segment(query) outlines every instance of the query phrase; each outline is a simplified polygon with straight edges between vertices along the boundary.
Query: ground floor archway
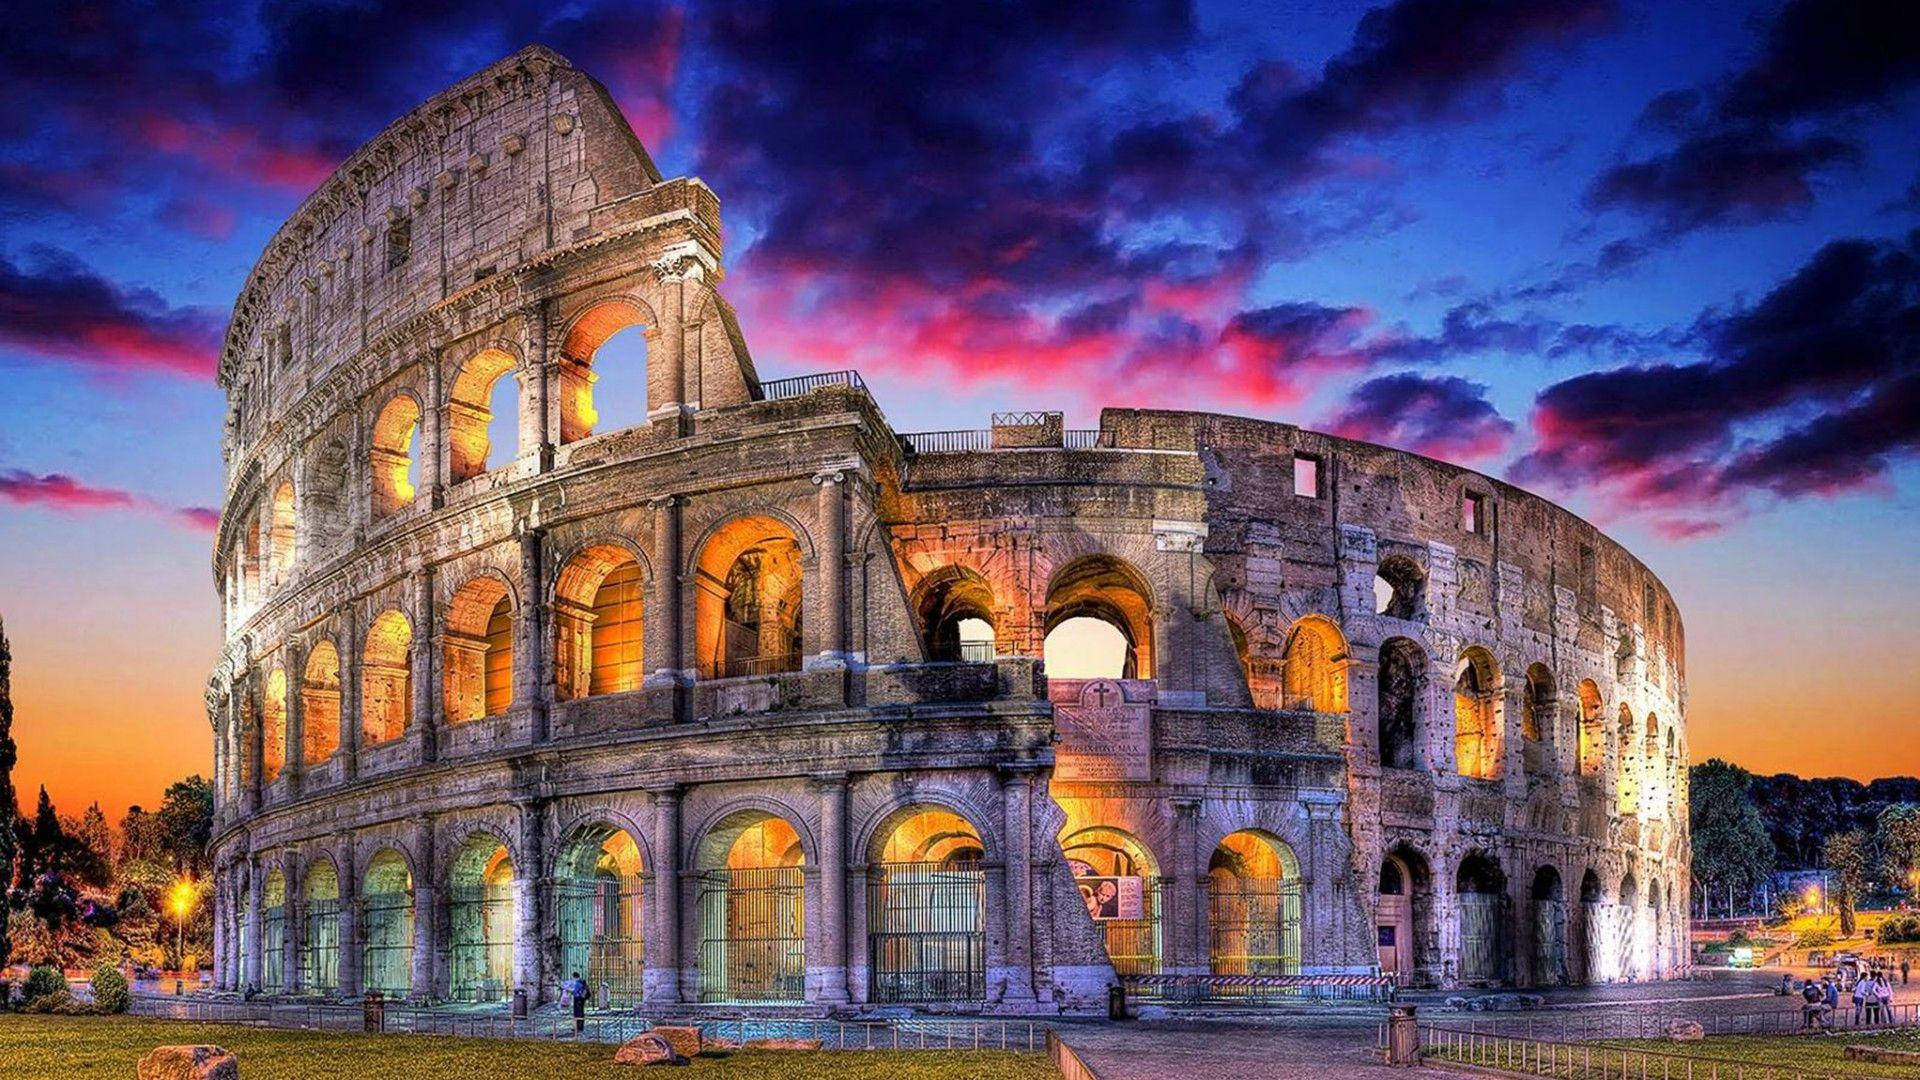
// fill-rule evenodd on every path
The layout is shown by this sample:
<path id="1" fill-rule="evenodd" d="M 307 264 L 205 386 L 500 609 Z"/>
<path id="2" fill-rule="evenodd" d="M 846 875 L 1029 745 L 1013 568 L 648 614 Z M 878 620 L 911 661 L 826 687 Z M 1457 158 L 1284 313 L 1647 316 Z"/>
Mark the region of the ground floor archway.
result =
<path id="1" fill-rule="evenodd" d="M 1456 876 L 1457 927 L 1459 946 L 1458 979 L 1469 984 L 1492 984 L 1504 982 L 1509 978 L 1511 905 L 1506 894 L 1506 876 L 1496 856 L 1484 851 L 1472 851 L 1461 860 Z"/>
<path id="2" fill-rule="evenodd" d="M 1163 941 L 1158 867 L 1145 845 L 1131 833 L 1113 827 L 1093 826 L 1074 832 L 1062 839 L 1062 848 L 1090 914 L 1103 930 L 1109 959 L 1119 976 L 1160 974 L 1163 951 Z"/>
<path id="3" fill-rule="evenodd" d="M 276 869 L 267 874 L 263 887 L 261 940 L 262 958 L 260 977 L 260 987 L 263 993 L 271 995 L 284 991 L 283 969 L 286 944 L 286 906 L 287 894 L 286 879 L 283 873 Z"/>
<path id="4" fill-rule="evenodd" d="M 977 1001 L 986 997 L 984 844 L 971 823 L 952 811 L 939 807 L 912 808 L 894 815 L 876 838 L 869 876 L 867 912 L 873 1000 L 880 1002 Z"/>
<path id="5" fill-rule="evenodd" d="M 759 811 L 745 811 L 729 816 L 704 839 L 699 852 L 697 906 L 699 934 L 699 1000 L 704 1001 L 802 1001 L 805 993 L 805 914 L 804 855 L 797 831 L 784 819 Z"/>
<path id="6" fill-rule="evenodd" d="M 361 932 L 363 940 L 363 980 L 365 991 L 389 997 L 404 997 L 410 992 L 415 930 L 412 874 L 402 854 L 389 848 L 377 853 L 367 866 L 361 892 Z"/>
<path id="7" fill-rule="evenodd" d="M 1210 969 L 1213 975 L 1278 976 L 1300 973 L 1302 892 L 1298 861 L 1290 847 L 1273 835 L 1251 829 L 1228 834 L 1216 847 L 1209 862 Z"/>
<path id="8" fill-rule="evenodd" d="M 1557 869 L 1551 866 L 1542 866 L 1536 871 L 1530 891 L 1530 909 L 1532 936 L 1531 980 L 1534 986 L 1562 985 L 1569 982 L 1567 929 L 1568 913 L 1561 879 Z"/>
<path id="9" fill-rule="evenodd" d="M 553 909 L 558 931 L 560 978 L 584 977 L 593 995 L 606 1007 L 631 1007 L 641 1001 L 644 949 L 642 926 L 644 896 L 642 859 L 637 844 L 628 832 L 602 824 L 581 828 L 562 850 L 555 867 Z"/>
<path id="10" fill-rule="evenodd" d="M 514 894 L 515 866 L 508 849 L 491 836 L 483 834 L 468 841 L 455 858 L 449 886 L 449 996 L 455 1001 L 493 1001 L 505 999 L 511 985 L 516 904 Z"/>
<path id="11" fill-rule="evenodd" d="M 340 885 L 338 876 L 332 864 L 323 860 L 312 865 L 307 872 L 303 895 L 303 915 L 300 986 L 309 993 L 330 994 L 339 990 L 341 932 Z"/>

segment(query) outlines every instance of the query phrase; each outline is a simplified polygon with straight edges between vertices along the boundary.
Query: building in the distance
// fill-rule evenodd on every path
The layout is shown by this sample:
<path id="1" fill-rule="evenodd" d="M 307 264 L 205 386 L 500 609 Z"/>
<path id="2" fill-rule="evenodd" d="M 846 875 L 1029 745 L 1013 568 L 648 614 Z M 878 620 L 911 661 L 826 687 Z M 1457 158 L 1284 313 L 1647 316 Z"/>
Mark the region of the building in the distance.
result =
<path id="1" fill-rule="evenodd" d="M 1107 409 L 1094 430 L 1063 430 L 1058 413 L 1001 415 L 983 430 L 898 434 L 853 372 L 762 381 L 725 299 L 719 199 L 696 178 L 663 179 L 600 85 L 553 53 L 532 47 L 436 95 L 352 155 L 280 228 L 239 294 L 218 369 L 229 398 L 224 512 L 214 557 L 227 641 L 207 694 L 217 745 L 217 982 L 271 993 L 481 999 L 549 989 L 577 969 L 618 1002 L 940 1002 L 1016 1011 L 1092 1006 L 1119 976 L 1195 976 L 1186 991 L 1266 993 L 1286 976 L 1389 974 L 1416 984 L 1526 984 L 1657 977 L 1684 964 L 1687 890 L 1683 633 L 1668 591 L 1621 546 L 1551 503 L 1462 467 L 1277 423 L 1187 412 Z M 613 431 L 595 413 L 601 345 L 629 326 L 644 327 L 649 413 Z M 1070 638 L 1083 678 L 1048 678 Z"/>

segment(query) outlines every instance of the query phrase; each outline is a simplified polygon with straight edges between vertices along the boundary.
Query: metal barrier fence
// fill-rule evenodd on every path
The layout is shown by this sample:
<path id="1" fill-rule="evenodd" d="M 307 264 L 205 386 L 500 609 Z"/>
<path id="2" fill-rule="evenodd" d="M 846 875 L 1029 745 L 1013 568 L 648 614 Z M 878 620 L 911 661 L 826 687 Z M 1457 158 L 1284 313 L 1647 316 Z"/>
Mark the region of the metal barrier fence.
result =
<path id="1" fill-rule="evenodd" d="M 1682 1018 L 1699 1023 L 1707 1035 L 1780 1035 L 1819 1031 L 1881 1031 L 1920 1026 L 1920 1002 L 1893 1005 L 1886 1016 L 1870 1024 L 1864 1016 L 1856 1023 L 1846 1007 L 1829 1015 L 1826 1028 L 1810 1026 L 1800 1007 L 1734 1012 L 1707 1010 L 1690 1011 L 1685 1001 L 1637 1008 L 1552 1010 L 1502 1016 L 1495 1014 L 1454 1017 L 1433 1024 L 1470 1033 L 1564 1042 L 1661 1038 L 1669 1021 Z"/>
<path id="2" fill-rule="evenodd" d="M 386 1033 L 521 1039 L 553 1039 L 618 1044 L 654 1028 L 655 1023 L 698 1027 L 705 1038 L 741 1043 L 758 1039 L 819 1039 L 823 1049 L 950 1050 L 987 1050 L 1042 1051 L 1052 1026 L 1039 1020 L 934 1018 L 887 1021 L 848 1021 L 800 1018 L 698 1018 L 655 1021 L 649 1018 L 616 1014 L 589 1014 L 582 1032 L 576 1036 L 570 1014 L 542 1011 L 517 1019 L 508 1013 L 385 1005 L 379 1030 Z M 130 1012 L 136 1015 L 201 1023 L 237 1024 L 278 1029 L 345 1032 L 366 1031 L 366 1012 L 361 1005 L 283 1002 L 268 1003 L 138 995 Z"/>
<path id="3" fill-rule="evenodd" d="M 1780 1066 L 1745 1060 L 1595 1043 L 1577 1043 L 1485 1033 L 1424 1023 L 1419 1026 L 1421 1055 L 1490 1070 L 1576 1080 L 1792 1080 L 1847 1080 L 1864 1075 L 1805 1065 Z"/>
<path id="4" fill-rule="evenodd" d="M 897 437 L 903 450 L 908 454 L 927 454 L 988 451 L 992 449 L 992 432 L 988 429 L 973 429 L 907 433 L 900 433 Z"/>
<path id="5" fill-rule="evenodd" d="M 1175 1003 L 1229 1003 L 1265 1004 L 1291 1002 L 1360 1001 L 1383 1004 L 1391 998 L 1394 986 L 1392 978 L 1375 976 L 1236 975 L 1192 975 L 1144 974 L 1123 976 L 1121 980 L 1128 998 Z"/>
<path id="6" fill-rule="evenodd" d="M 1080 1057 L 1074 1049 L 1059 1038 L 1057 1033 L 1049 1031 L 1046 1036 L 1046 1048 L 1050 1061 L 1062 1076 L 1062 1080 L 1100 1080 L 1098 1073 Z"/>
<path id="7" fill-rule="evenodd" d="M 810 374 L 764 382 L 761 386 L 762 399 L 768 401 L 781 400 L 800 396 L 821 388 L 831 386 L 845 386 L 865 390 L 864 382 L 856 370 L 844 370 Z"/>

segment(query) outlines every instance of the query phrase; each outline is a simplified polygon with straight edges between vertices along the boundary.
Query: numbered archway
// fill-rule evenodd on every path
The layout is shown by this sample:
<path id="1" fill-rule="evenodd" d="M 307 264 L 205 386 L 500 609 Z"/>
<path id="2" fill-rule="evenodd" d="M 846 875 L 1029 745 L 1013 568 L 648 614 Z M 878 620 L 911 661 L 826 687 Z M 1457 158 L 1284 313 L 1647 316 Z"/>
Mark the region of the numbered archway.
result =
<path id="1" fill-rule="evenodd" d="M 746 810 L 729 816 L 706 836 L 698 853 L 699 996 L 702 1001 L 802 1001 L 805 993 L 805 956 L 804 854 L 798 832 L 785 820 L 762 811 Z"/>
<path id="2" fill-rule="evenodd" d="M 1162 958 L 1162 931 L 1158 865 L 1145 845 L 1131 833 L 1113 827 L 1091 826 L 1062 837 L 1062 849 L 1090 916 L 1103 930 L 1109 960 L 1119 976 L 1160 974 Z"/>
<path id="3" fill-rule="evenodd" d="M 455 857 L 449 883 L 449 995 L 455 1001 L 497 1001 L 506 998 L 511 985 L 516 904 L 514 893 L 515 867 L 509 850 L 491 835 L 480 834 L 466 842 Z"/>
<path id="4" fill-rule="evenodd" d="M 339 990 L 340 932 L 340 888 L 338 875 L 332 863 L 323 859 L 312 864 L 307 871 L 303 892 L 304 915 L 301 957 L 301 988 L 309 993 L 332 994 Z"/>
<path id="5" fill-rule="evenodd" d="M 1301 955 L 1301 886 L 1299 864 L 1292 849 L 1277 837 L 1261 831 L 1245 830 L 1227 835 L 1213 851 L 1209 864 L 1210 971 L 1216 976 L 1278 976 L 1299 974 Z M 1258 988 L 1250 986 L 1248 996 L 1255 996 Z M 1233 993 L 1231 988 L 1216 993 Z"/>
<path id="6" fill-rule="evenodd" d="M 368 862 L 361 891 L 361 933 L 363 941 L 363 980 L 366 991 L 392 998 L 404 997 L 410 992 L 415 930 L 413 878 L 405 857 L 393 849 L 382 849 Z"/>
<path id="7" fill-rule="evenodd" d="M 893 815 L 876 836 L 869 875 L 867 911 L 872 980 L 871 999 L 881 1002 L 980 1001 L 986 997 L 984 844 L 968 820 L 943 807 L 907 808 Z"/>
<path id="8" fill-rule="evenodd" d="M 601 1002 L 620 1009 L 639 1004 L 643 987 L 643 864 L 638 845 L 628 831 L 596 823 L 579 829 L 563 848 L 555 864 L 554 909 L 558 927 L 560 979 L 581 975 Z"/>

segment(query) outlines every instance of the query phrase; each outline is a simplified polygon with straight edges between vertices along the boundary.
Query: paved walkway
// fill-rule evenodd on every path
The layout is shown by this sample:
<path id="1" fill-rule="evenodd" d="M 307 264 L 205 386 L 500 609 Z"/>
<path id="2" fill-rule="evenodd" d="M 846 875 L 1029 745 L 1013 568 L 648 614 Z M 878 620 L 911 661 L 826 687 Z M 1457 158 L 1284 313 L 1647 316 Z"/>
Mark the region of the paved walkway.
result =
<path id="1" fill-rule="evenodd" d="M 1311 1018 L 1293 1017 L 1273 1020 L 1173 1020 L 1059 1027 L 1059 1034 L 1103 1080 L 1150 1080 L 1220 1078 L 1227 1080 L 1273 1080 L 1395 1078 L 1407 1080 L 1407 1071 L 1386 1068 L 1372 1053 L 1377 1037 L 1376 1021 L 1346 1017 Z"/>

